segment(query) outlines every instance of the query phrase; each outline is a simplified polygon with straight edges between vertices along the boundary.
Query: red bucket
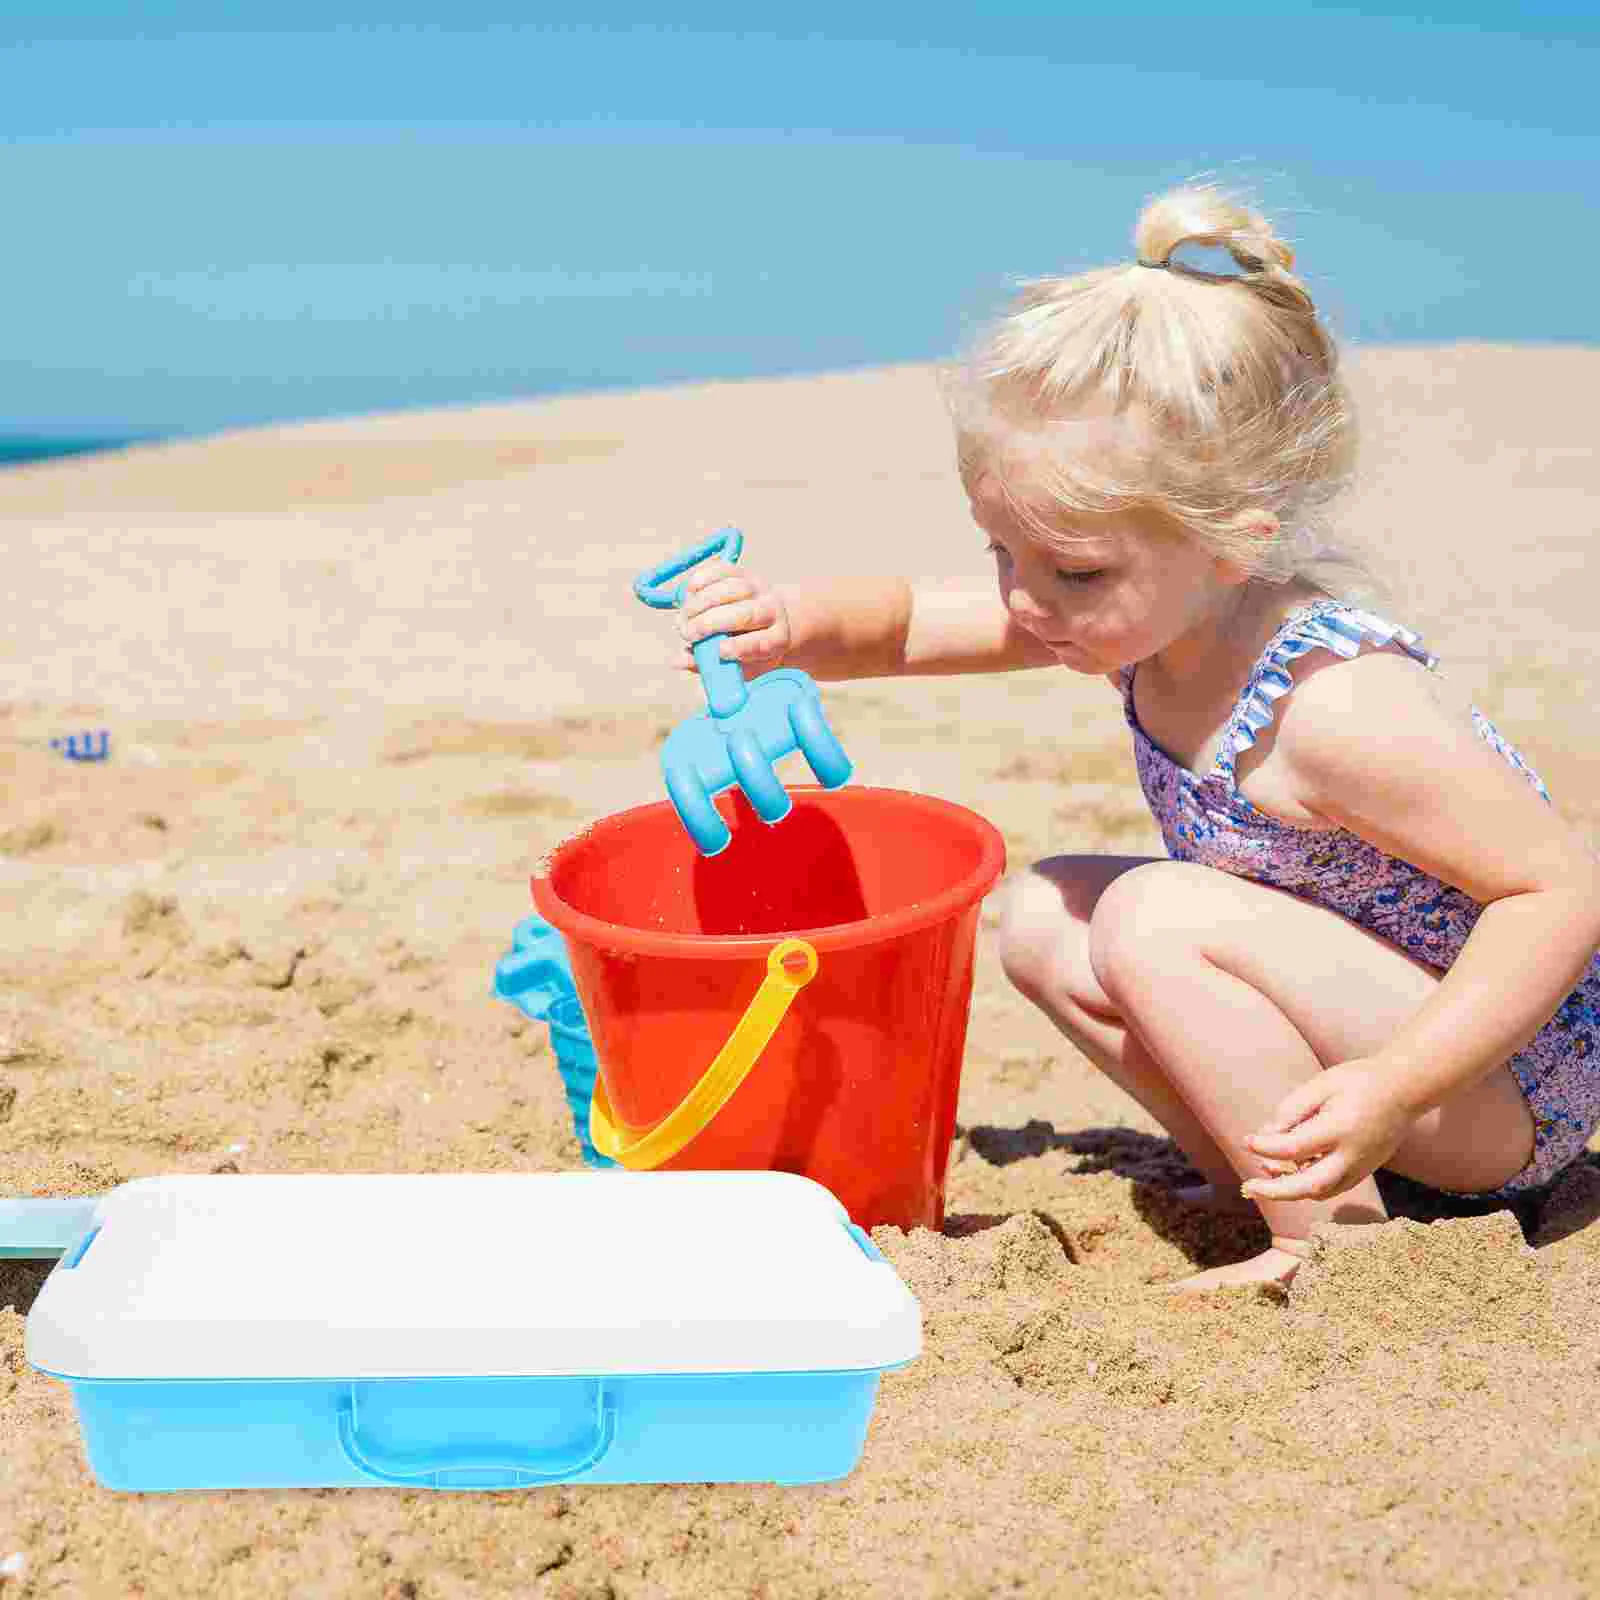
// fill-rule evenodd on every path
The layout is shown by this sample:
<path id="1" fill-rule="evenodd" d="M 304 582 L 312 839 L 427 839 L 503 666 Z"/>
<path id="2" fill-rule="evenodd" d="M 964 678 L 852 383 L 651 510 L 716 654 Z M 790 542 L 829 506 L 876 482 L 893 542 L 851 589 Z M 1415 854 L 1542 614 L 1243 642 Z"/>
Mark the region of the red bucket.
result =
<path id="1" fill-rule="evenodd" d="M 804 1174 L 832 1190 L 858 1225 L 941 1228 L 971 993 L 979 904 L 1004 869 L 1004 843 L 994 826 L 960 805 L 917 794 L 855 786 L 833 790 L 792 788 L 793 810 L 776 825 L 763 824 L 736 789 L 715 802 L 733 832 L 730 846 L 713 858 L 700 855 L 668 802 L 646 805 L 609 817 L 557 848 L 531 883 L 536 909 L 563 934 L 599 1061 L 596 1113 L 644 1154 L 622 1164 L 673 1169 L 781 1170 Z M 759 1052 L 728 1098 L 706 1102 L 706 1085 L 732 1054 Z M 788 942 L 810 948 L 813 973 L 784 982 L 773 952 Z M 665 1160 L 650 1157 L 669 1127 L 681 1128 Z M 770 1032 L 750 1020 L 766 1004 Z"/>

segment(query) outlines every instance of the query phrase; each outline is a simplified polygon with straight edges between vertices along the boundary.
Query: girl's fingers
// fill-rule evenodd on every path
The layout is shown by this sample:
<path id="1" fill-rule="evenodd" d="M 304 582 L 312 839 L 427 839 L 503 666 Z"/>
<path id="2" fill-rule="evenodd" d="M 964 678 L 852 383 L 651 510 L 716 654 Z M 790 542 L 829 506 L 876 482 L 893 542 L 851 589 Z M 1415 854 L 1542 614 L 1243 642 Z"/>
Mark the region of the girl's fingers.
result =
<path id="1" fill-rule="evenodd" d="M 724 641 L 721 651 L 722 658 L 754 665 L 783 654 L 782 644 L 775 630 L 768 628 L 758 631 L 738 633 Z"/>
<path id="2" fill-rule="evenodd" d="M 776 619 L 775 606 L 761 597 L 742 597 L 713 605 L 697 615 L 684 617 L 680 625 L 683 637 L 691 643 L 716 633 L 739 635 L 771 628 Z"/>
<path id="3" fill-rule="evenodd" d="M 712 635 L 725 635 L 720 648 L 720 658 L 758 666 L 781 659 L 789 647 L 787 623 L 780 601 L 771 589 L 718 559 L 701 565 L 685 580 L 683 601 L 678 610 L 677 629 L 687 648 Z"/>
<path id="4" fill-rule="evenodd" d="M 1329 1130 L 1320 1117 L 1314 1117 L 1287 1131 L 1265 1131 L 1249 1136 L 1245 1142 L 1248 1149 L 1258 1156 L 1300 1161 L 1327 1148 L 1329 1141 Z"/>
<path id="5" fill-rule="evenodd" d="M 785 642 L 773 628 L 757 632 L 733 634 L 723 639 L 719 649 L 719 659 L 734 660 L 748 666 L 759 666 L 766 662 L 780 660 L 785 653 Z M 686 642 L 672 660 L 681 669 L 692 672 L 699 670 L 692 649 Z"/>
<path id="6" fill-rule="evenodd" d="M 713 608 L 750 599 L 758 595 L 761 587 L 742 574 L 731 571 L 720 575 L 714 574 L 692 591 L 686 591 L 677 611 L 681 623 L 698 618 Z"/>
<path id="7" fill-rule="evenodd" d="M 1268 1177 L 1275 1178 L 1288 1175 L 1300 1170 L 1302 1163 L 1298 1161 L 1262 1158 L 1261 1163 L 1266 1169 Z"/>
<path id="8" fill-rule="evenodd" d="M 1319 1077 L 1293 1091 L 1280 1102 L 1272 1119 L 1262 1132 L 1275 1134 L 1286 1133 L 1313 1116 L 1322 1106 L 1327 1096 L 1326 1086 Z"/>
<path id="9" fill-rule="evenodd" d="M 735 569 L 720 556 L 697 565 L 684 581 L 685 601 L 709 585 L 734 574 Z"/>
<path id="10" fill-rule="evenodd" d="M 687 590 L 679 610 L 685 615 L 695 615 L 716 604 L 753 595 L 758 587 L 742 574 L 730 572 L 713 576 L 693 590 Z"/>
<path id="11" fill-rule="evenodd" d="M 1300 1163 L 1297 1171 L 1278 1176 L 1250 1179 L 1241 1185 L 1241 1194 L 1246 1198 L 1258 1200 L 1288 1201 L 1312 1198 L 1324 1198 L 1337 1191 L 1340 1164 L 1331 1160 L 1335 1152 L 1325 1152 L 1314 1158 Z"/>

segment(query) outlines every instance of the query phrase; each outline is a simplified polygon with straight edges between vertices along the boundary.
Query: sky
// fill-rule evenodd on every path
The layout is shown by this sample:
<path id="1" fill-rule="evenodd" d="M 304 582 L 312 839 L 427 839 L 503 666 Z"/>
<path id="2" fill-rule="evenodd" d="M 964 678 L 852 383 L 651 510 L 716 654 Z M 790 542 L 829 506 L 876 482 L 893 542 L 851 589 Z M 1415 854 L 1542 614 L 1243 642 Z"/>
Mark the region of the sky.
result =
<path id="1" fill-rule="evenodd" d="M 1333 331 L 1350 344 L 1471 340 L 1600 343 L 1593 263 L 1600 259 L 1600 6 L 1454 3 L 1444 23 L 1383 9 L 1291 1 L 1206 7 L 1128 3 L 1114 15 L 1070 3 L 868 4 L 823 0 L 792 8 L 677 0 L 670 23 L 644 4 L 382 0 L 5 0 L 0 7 L 0 148 L 7 200 L 6 333 L 0 344 L 0 429 L 184 431 L 606 388 L 819 371 L 946 356 L 1019 280 L 1128 259 L 1138 209 L 1159 190 L 1202 173 L 1247 190 L 1282 228 Z"/>

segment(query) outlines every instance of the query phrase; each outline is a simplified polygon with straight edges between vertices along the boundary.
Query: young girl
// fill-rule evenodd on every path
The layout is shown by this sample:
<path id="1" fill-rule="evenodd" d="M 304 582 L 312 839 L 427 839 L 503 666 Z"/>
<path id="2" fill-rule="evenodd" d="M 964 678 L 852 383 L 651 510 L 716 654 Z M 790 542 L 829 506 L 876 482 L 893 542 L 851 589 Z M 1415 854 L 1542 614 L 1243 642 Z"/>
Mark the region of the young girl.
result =
<path id="1" fill-rule="evenodd" d="M 1581 1153 L 1600 1116 L 1600 867 L 1533 772 L 1476 709 L 1457 700 L 1416 634 L 1338 597 L 1317 528 L 1324 503 L 1350 471 L 1354 427 L 1331 343 L 1283 245 L 1262 218 L 1211 188 L 1188 187 L 1159 198 L 1138 219 L 1135 262 L 1026 288 L 952 385 L 961 477 L 994 563 L 994 580 L 951 588 L 892 579 L 775 589 L 750 571 L 709 563 L 690 577 L 680 620 L 686 641 L 727 631 L 725 654 L 761 671 L 785 659 L 822 679 L 1051 667 L 1105 676 L 1122 696 L 1141 782 L 1170 858 L 1054 855 L 1007 882 L 999 945 L 1007 976 L 1093 1062 L 1160 1121 L 1207 1183 L 1184 1192 L 1199 1205 L 1261 1210 L 1273 1242 L 1255 1259 L 1185 1278 L 1180 1288 L 1291 1278 L 1315 1223 L 1382 1221 L 1377 1167 L 1455 1193 L 1504 1197 L 1544 1184 Z M 1173 259 L 1183 245 L 1225 246 L 1238 274 L 1200 271 Z"/>

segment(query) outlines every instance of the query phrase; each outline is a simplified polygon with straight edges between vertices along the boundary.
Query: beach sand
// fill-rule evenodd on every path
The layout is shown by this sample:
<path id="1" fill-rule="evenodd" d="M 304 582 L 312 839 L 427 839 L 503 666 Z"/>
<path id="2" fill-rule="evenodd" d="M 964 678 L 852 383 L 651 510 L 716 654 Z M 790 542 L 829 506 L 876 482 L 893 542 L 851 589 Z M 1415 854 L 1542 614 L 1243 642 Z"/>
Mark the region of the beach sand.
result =
<path id="1" fill-rule="evenodd" d="M 552 1170 L 581 1164 L 545 1033 L 488 992 L 542 852 L 593 818 L 659 797 L 658 740 L 699 704 L 695 682 L 670 668 L 671 623 L 631 599 L 632 575 L 727 522 L 746 530 L 749 560 L 780 579 L 815 571 L 982 572 L 931 369 L 906 368 L 281 427 L 0 475 L 0 535 L 10 592 L 0 644 L 0 1193 L 89 1194 L 136 1175 L 209 1172 Z M 742 1597 L 783 1600 L 937 1596 L 1583 1596 L 1600 1591 L 1600 1225 L 1600 1164 L 1575 1167 L 1537 1208 L 1450 1217 L 1422 1191 L 1394 1195 L 1412 1215 L 1372 1229 L 1331 1229 L 1289 1292 L 1172 1298 L 1157 1283 L 1262 1247 L 1261 1226 L 1186 1212 L 1170 1192 L 1186 1171 L 1153 1125 L 1008 988 L 994 957 L 991 908 L 983 929 L 944 1233 L 875 1231 L 924 1309 L 924 1355 L 885 1381 L 859 1470 L 830 1486 L 563 1488 L 465 1496 L 380 1490 L 133 1497 L 99 1491 L 84 1465 L 68 1393 L 22 1361 L 23 1317 L 45 1268 L 0 1263 L 0 1593 L 5 1596 Z M 1419 630 L 1592 837 L 1600 827 L 1591 423 L 1597 351 L 1460 347 L 1360 350 L 1352 360 L 1365 437 L 1364 481 L 1344 513 L 1392 581 L 1388 612 Z M 824 686 L 825 704 L 863 783 L 922 790 L 977 808 L 1003 829 L 1013 868 L 1053 851 L 1159 852 L 1112 690 L 1058 672 Z M 114 759 L 75 765 L 44 747 L 52 734 L 108 726 Z M 450 1294 L 449 1261 L 416 1262 L 419 1298 Z"/>

